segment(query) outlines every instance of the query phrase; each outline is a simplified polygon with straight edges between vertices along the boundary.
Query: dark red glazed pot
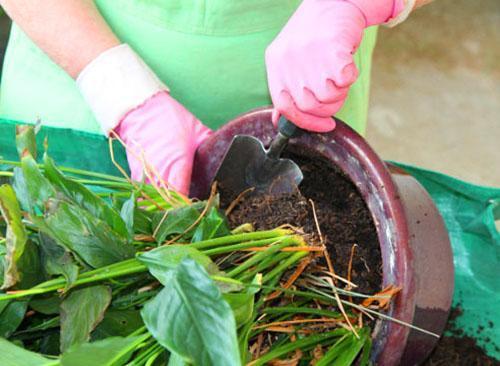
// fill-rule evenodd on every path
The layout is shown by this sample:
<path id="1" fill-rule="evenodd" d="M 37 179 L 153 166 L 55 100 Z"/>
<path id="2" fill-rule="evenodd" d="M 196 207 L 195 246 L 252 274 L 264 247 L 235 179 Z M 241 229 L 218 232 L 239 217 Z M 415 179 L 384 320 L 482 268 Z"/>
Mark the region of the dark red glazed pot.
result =
<path id="1" fill-rule="evenodd" d="M 454 282 L 452 254 L 447 232 L 439 212 L 425 189 L 410 175 L 401 169 L 384 163 L 361 136 L 339 120 L 336 129 L 326 134 L 305 133 L 289 142 L 289 150 L 311 157 L 321 156 L 340 168 L 354 183 L 364 198 L 375 222 L 381 247 L 383 266 L 383 286 L 393 284 L 402 288 L 388 312 L 389 316 L 439 334 L 443 331 L 451 304 Z M 200 146 L 196 154 L 190 196 L 201 198 L 206 197 L 213 177 L 233 137 L 240 134 L 255 136 L 268 145 L 277 132 L 271 124 L 271 109 L 265 108 L 249 112 L 228 123 Z M 372 356 L 377 365 L 417 365 L 425 359 L 435 346 L 436 338 L 390 321 L 379 321 L 373 332 L 374 344 Z"/>

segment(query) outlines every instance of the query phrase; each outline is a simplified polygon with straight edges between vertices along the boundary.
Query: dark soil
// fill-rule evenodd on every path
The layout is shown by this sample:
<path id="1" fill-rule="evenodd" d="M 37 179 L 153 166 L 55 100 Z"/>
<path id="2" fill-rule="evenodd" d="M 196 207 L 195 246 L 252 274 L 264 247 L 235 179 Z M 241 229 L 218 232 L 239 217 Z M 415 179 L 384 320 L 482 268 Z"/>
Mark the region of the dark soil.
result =
<path id="1" fill-rule="evenodd" d="M 455 319 L 462 314 L 461 308 L 454 308 L 451 312 L 446 328 L 448 335 L 442 337 L 431 355 L 423 366 L 500 366 L 500 361 L 494 359 L 488 356 L 482 348 L 477 344 L 475 339 L 467 336 L 464 336 L 462 330 L 455 327 Z M 478 333 L 481 333 L 481 328 L 478 328 Z"/>
<path id="2" fill-rule="evenodd" d="M 293 160 L 299 164 L 304 175 L 304 179 L 300 186 L 300 190 L 290 194 L 270 195 L 243 198 L 227 218 L 233 227 L 250 222 L 258 229 L 271 229 L 281 225 L 288 224 L 301 228 L 305 233 L 310 234 L 311 242 L 319 242 L 311 201 L 313 202 L 321 231 L 327 247 L 335 271 L 339 276 L 347 277 L 349 260 L 353 244 L 357 245 L 352 264 L 351 279 L 358 287 L 356 291 L 369 294 L 379 291 L 382 279 L 381 268 L 381 257 L 377 233 L 369 211 L 362 197 L 351 180 L 338 169 L 330 166 L 322 160 L 293 156 Z M 224 193 L 221 189 L 222 206 L 224 206 Z"/>

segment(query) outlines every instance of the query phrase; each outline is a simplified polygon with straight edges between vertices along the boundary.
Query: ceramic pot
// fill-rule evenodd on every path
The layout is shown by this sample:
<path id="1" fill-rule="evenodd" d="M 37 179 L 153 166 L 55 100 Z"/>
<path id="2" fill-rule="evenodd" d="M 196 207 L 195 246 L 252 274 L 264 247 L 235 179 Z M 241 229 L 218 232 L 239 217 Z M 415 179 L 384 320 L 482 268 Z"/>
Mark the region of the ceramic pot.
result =
<path id="1" fill-rule="evenodd" d="M 343 122 L 338 121 L 334 131 L 322 134 L 306 133 L 290 140 L 288 148 L 291 152 L 311 157 L 321 157 L 340 168 L 354 183 L 363 197 L 370 211 L 376 227 L 381 249 L 383 268 L 383 287 L 392 284 L 402 288 L 387 312 L 389 316 L 441 335 L 445 326 L 451 304 L 454 283 L 453 260 L 449 239 L 444 223 L 433 201 L 423 187 L 410 175 L 401 169 L 383 162 L 363 138 Z M 190 196 L 203 198 L 207 196 L 212 180 L 223 157 L 234 136 L 239 135 L 250 135 L 258 137 L 267 147 L 277 132 L 271 124 L 271 108 L 261 108 L 241 116 L 226 124 L 200 146 L 196 154 Z M 391 321 L 378 321 L 374 329 L 372 359 L 377 365 L 416 365 L 424 361 L 436 344 L 437 338 Z"/>

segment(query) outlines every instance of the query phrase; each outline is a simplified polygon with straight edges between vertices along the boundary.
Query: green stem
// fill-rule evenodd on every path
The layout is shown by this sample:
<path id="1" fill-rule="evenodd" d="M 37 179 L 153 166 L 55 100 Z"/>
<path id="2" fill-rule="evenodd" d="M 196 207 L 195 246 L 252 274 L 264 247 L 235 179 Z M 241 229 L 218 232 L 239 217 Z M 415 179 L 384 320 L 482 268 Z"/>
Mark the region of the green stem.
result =
<path id="1" fill-rule="evenodd" d="M 286 260 L 282 262 L 277 266 L 270 272 L 263 276 L 263 283 L 265 283 L 269 281 L 275 277 L 278 276 L 287 269 L 291 267 L 297 262 L 304 257 L 308 255 L 308 252 L 295 252 L 291 257 Z"/>
<path id="2" fill-rule="evenodd" d="M 223 246 L 216 248 L 205 250 L 204 249 L 203 253 L 210 256 L 213 255 L 217 255 L 255 247 L 259 247 L 273 244 L 274 243 L 286 241 L 289 245 L 292 242 L 288 240 L 291 237 L 283 236 L 285 237 L 271 238 L 265 239 L 245 242 L 232 245 Z"/>
<path id="3" fill-rule="evenodd" d="M 268 362 L 274 359 L 278 358 L 291 352 L 297 349 L 300 349 L 304 351 L 308 348 L 331 338 L 340 337 L 348 333 L 349 331 L 345 329 L 341 328 L 330 332 L 315 335 L 300 339 L 277 348 L 265 354 L 261 357 L 250 364 L 253 366 L 257 366 L 264 365 Z"/>
<path id="4" fill-rule="evenodd" d="M 228 276 L 233 278 L 251 267 L 259 263 L 263 260 L 272 256 L 276 252 L 288 245 L 288 242 L 282 242 L 272 246 L 266 250 L 255 254 L 250 258 L 240 265 L 236 267 L 228 273 Z"/>
<path id="5" fill-rule="evenodd" d="M 281 237 L 289 235 L 293 233 L 291 230 L 283 229 L 274 229 L 274 230 L 246 233 L 239 234 L 216 238 L 198 242 L 192 244 L 193 247 L 197 249 L 204 249 L 212 247 L 216 247 L 236 243 L 240 243 L 254 240 L 267 239 Z"/>
<path id="6" fill-rule="evenodd" d="M 281 314 L 285 313 L 296 314 L 309 314 L 328 317 L 331 318 L 339 318 L 343 316 L 340 313 L 322 309 L 311 308 L 307 307 L 272 307 L 268 308 L 264 308 L 261 312 L 268 314 Z"/>

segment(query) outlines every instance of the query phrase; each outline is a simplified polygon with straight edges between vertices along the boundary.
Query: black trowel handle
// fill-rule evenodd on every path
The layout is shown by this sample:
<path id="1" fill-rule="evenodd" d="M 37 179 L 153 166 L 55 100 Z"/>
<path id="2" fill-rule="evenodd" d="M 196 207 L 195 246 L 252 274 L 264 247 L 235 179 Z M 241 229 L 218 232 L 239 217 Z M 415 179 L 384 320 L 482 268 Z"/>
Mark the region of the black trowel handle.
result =
<path id="1" fill-rule="evenodd" d="M 301 130 L 301 129 L 294 124 L 288 120 L 283 116 L 281 116 L 278 122 L 278 133 L 272 142 L 267 152 L 267 156 L 274 159 L 278 159 L 283 151 L 287 144 L 289 139 L 297 135 Z"/>

